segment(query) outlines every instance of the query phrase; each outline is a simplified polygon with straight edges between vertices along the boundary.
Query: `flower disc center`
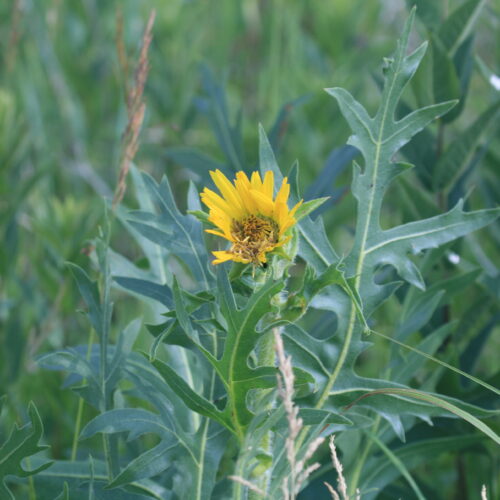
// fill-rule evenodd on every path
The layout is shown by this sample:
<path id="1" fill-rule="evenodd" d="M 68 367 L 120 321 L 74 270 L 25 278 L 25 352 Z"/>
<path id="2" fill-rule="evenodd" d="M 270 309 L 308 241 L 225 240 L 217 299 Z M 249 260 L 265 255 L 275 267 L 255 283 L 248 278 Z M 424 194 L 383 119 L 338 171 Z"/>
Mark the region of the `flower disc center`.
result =
<path id="1" fill-rule="evenodd" d="M 234 220 L 232 224 L 232 235 L 235 241 L 230 250 L 244 259 L 252 262 L 255 264 L 260 264 L 258 257 L 275 246 L 278 241 L 279 235 L 279 231 L 278 224 L 273 220 L 267 217 L 261 216 L 251 215 L 241 220 Z"/>

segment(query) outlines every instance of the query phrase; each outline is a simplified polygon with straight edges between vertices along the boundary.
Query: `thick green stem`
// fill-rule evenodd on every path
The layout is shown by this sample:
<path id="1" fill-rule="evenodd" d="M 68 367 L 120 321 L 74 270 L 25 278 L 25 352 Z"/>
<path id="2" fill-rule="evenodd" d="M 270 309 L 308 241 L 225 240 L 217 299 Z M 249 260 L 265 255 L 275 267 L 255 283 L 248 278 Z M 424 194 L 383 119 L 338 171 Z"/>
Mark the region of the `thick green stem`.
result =
<path id="1" fill-rule="evenodd" d="M 275 329 L 272 329 L 263 334 L 263 337 L 258 347 L 257 354 L 257 366 L 274 366 L 275 356 L 275 346 L 274 333 Z"/>
<path id="2" fill-rule="evenodd" d="M 273 366 L 275 362 L 275 346 L 274 333 L 275 329 L 272 329 L 263 334 L 263 336 L 257 350 L 257 362 L 258 366 Z M 256 478 L 256 484 L 259 489 L 267 493 L 270 483 L 271 477 L 269 468 L 263 471 L 262 472 L 263 463 L 256 467 L 259 474 Z M 260 446 L 263 452 L 268 455 L 272 455 L 272 444 L 273 438 L 272 433 L 270 430 L 263 438 L 260 444 Z M 249 500 L 261 500 L 265 497 L 253 491 L 249 491 Z M 262 389 L 258 397 L 258 405 L 263 398 L 272 390 L 270 389 Z"/>

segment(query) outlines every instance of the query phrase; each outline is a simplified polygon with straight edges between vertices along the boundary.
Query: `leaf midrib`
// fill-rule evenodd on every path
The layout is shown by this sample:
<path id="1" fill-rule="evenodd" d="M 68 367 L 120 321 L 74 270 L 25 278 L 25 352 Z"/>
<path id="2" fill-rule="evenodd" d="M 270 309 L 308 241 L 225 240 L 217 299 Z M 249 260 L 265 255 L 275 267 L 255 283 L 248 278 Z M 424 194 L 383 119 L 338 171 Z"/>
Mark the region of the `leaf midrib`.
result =
<path id="1" fill-rule="evenodd" d="M 388 95 L 381 118 L 380 130 L 377 142 L 374 143 L 376 148 L 371 181 L 372 186 L 367 215 L 365 221 L 358 260 L 356 267 L 355 285 L 355 289 L 358 293 L 361 280 L 361 271 L 363 267 L 365 256 L 365 248 L 374 205 L 374 195 L 377 190 L 377 177 L 380 161 L 380 154 L 388 109 L 392 94 L 401 66 L 401 62 L 404 56 L 402 54 L 398 59 L 398 65 L 390 85 Z M 356 311 L 353 303 L 351 303 L 348 328 L 342 349 L 336 365 L 326 385 L 320 398 L 314 407 L 318 409 L 322 407 L 328 398 L 331 390 L 344 364 L 349 348 L 354 330 L 356 315 Z M 373 139 L 370 133 L 370 137 L 373 143 Z"/>
<path id="2" fill-rule="evenodd" d="M 365 255 L 375 251 L 382 247 L 398 241 L 423 236 L 434 233 L 449 229 L 453 227 L 462 225 L 468 223 L 466 221 L 447 225 L 447 226 L 436 228 L 431 230 L 418 232 L 414 233 L 404 236 L 404 235 L 386 240 L 379 243 L 370 247 L 365 251 Z"/>
<path id="3" fill-rule="evenodd" d="M 243 437 L 243 430 L 240 424 L 238 413 L 234 404 L 234 383 L 235 381 L 233 375 L 236 359 L 236 355 L 240 342 L 241 336 L 250 317 L 262 298 L 260 296 L 254 303 L 251 308 L 246 310 L 243 320 L 240 324 L 236 332 L 236 338 L 229 360 L 229 379 L 228 381 L 230 396 L 232 402 L 236 426 L 240 437 Z M 269 287 L 269 291 L 273 289 L 276 285 Z M 247 361 L 245 358 L 244 362 L 246 365 Z"/>
<path id="4" fill-rule="evenodd" d="M 0 465 L 4 464 L 8 458 L 9 458 L 22 448 L 22 446 L 34 435 L 30 434 L 22 440 L 20 444 L 13 449 L 13 450 L 0 460 Z M 28 425 L 21 428 L 17 429 L 18 432 L 24 429 L 30 424 L 26 424 Z M 9 442 L 5 443 L 8 444 L 8 443 Z"/>

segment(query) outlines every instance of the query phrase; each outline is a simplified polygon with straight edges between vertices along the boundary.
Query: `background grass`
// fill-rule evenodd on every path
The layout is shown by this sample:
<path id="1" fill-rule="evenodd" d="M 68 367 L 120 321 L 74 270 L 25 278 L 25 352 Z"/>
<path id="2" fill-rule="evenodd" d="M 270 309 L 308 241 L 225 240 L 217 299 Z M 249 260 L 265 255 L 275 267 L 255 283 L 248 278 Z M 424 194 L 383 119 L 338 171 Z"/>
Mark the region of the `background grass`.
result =
<path id="1" fill-rule="evenodd" d="M 61 375 L 39 370 L 34 359 L 40 354 L 61 347 L 87 343 L 89 331 L 85 319 L 75 312 L 82 303 L 64 262 L 69 260 L 89 269 L 88 244 L 98 231 L 105 199 L 111 196 L 116 186 L 122 133 L 127 121 L 123 90 L 127 80 L 117 61 L 117 12 L 121 12 L 125 45 L 132 68 L 137 57 L 145 22 L 152 7 L 157 11 L 145 97 L 147 109 L 136 165 L 158 177 L 166 172 L 182 208 L 189 179 L 200 182 L 206 166 L 228 161 L 255 164 L 257 156 L 257 123 L 262 123 L 268 132 L 274 131 L 279 160 L 285 172 L 296 158 L 300 160 L 303 192 L 320 175 L 332 150 L 345 144 L 349 131 L 333 100 L 324 93 L 323 87 L 344 86 L 371 110 L 380 96 L 377 83 L 382 57 L 390 53 L 408 11 L 404 1 L 348 0 L 305 2 L 286 0 L 108 1 L 14 0 L 0 4 L 0 283 L 0 393 L 9 395 L 0 420 L 0 443 L 4 440 L 13 421 L 25 422 L 27 401 L 34 400 L 44 420 L 46 441 L 51 444 L 53 458 L 69 457 L 78 402 L 72 393 L 61 390 Z M 339 191 L 336 206 L 324 216 L 334 246 L 342 253 L 350 248 L 355 204 L 347 192 L 351 174 L 348 167 L 338 178 Z M 469 202 L 474 209 L 493 205 L 497 191 L 500 145 L 492 136 L 490 151 L 484 159 Z M 498 65 L 500 41 L 498 6 L 491 2 L 480 16 L 475 42 L 476 51 L 491 69 Z M 494 91 L 479 70 L 474 72 L 466 107 L 460 119 L 449 126 L 445 141 L 469 124 L 490 102 Z M 481 253 L 484 265 L 498 261 L 499 227 L 489 232 L 485 230 L 468 241 L 471 263 Z M 389 194 L 381 227 L 396 224 L 405 218 L 406 191 L 399 183 Z M 222 152 L 216 126 L 224 121 L 221 93 L 227 102 L 227 113 L 234 124 L 241 115 L 241 143 L 230 139 Z M 494 374 L 500 340 L 495 326 L 477 373 L 486 378 Z M 122 325 L 143 311 L 137 301 L 123 294 L 116 297 L 115 324 Z M 451 454 L 436 469 L 423 471 L 441 483 L 472 460 L 467 455 L 459 465 Z M 387 346 L 382 344 L 362 358 L 362 373 L 378 373 L 387 358 Z M 136 261 L 142 257 L 124 232 L 114 231 L 113 247 Z M 469 318 L 473 336 L 496 309 L 490 303 Z M 458 294 L 447 314 L 458 317 L 473 297 Z M 397 300 L 390 301 L 379 314 L 393 317 L 399 313 Z M 437 2 L 446 13 L 462 3 L 458 0 Z M 124 204 L 134 205 L 133 196 L 128 192 Z M 82 452 L 94 445 L 91 439 L 82 445 Z M 427 36 L 423 25 L 418 25 L 422 38 Z M 273 129 L 280 112 L 285 118 Z M 85 408 L 85 421 L 93 412 Z"/>

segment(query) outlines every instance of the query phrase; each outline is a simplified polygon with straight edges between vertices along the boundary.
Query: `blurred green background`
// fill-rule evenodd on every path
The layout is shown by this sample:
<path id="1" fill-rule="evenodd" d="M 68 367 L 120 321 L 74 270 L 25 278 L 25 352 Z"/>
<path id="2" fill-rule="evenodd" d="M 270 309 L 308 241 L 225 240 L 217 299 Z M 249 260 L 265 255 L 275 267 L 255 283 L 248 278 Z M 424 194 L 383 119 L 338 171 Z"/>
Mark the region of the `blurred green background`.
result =
<path id="1" fill-rule="evenodd" d="M 0 443 L 13 422 L 25 421 L 27 401 L 35 401 L 44 421 L 46 437 L 55 458 L 68 458 L 78 400 L 71 392 L 61 390 L 61 375 L 39 370 L 34 359 L 43 352 L 88 342 L 88 324 L 76 311 L 82 303 L 64 262 L 72 261 L 90 270 L 89 242 L 97 235 L 105 200 L 111 198 L 117 183 L 122 134 L 127 122 L 124 88 L 127 79 L 119 66 L 116 44 L 120 24 L 132 76 L 140 48 L 143 31 L 151 9 L 156 9 L 149 74 L 145 90 L 146 114 L 135 164 L 157 178 L 167 173 L 181 207 L 185 207 L 185 195 L 190 178 L 201 188 L 207 169 L 230 164 L 233 169 L 249 168 L 257 162 L 257 125 L 261 122 L 270 136 L 285 173 L 296 158 L 301 164 L 300 179 L 303 192 L 317 180 L 333 150 L 344 145 L 350 132 L 335 103 L 322 89 L 333 86 L 345 87 L 372 111 L 378 102 L 382 58 L 391 53 L 409 9 L 404 0 L 320 0 L 316 1 L 268 0 L 171 0 L 167 1 L 11 0 L 0 3 L 0 306 L 0 393 L 9 395 L 0 420 Z M 499 73 L 500 40 L 499 3 L 490 2 L 482 10 L 475 29 L 474 48 L 481 59 L 475 61 L 465 108 L 459 118 L 447 126 L 445 143 L 489 106 L 496 92 L 488 81 L 488 68 Z M 328 233 L 340 253 L 349 250 L 355 205 L 348 191 L 350 168 L 338 172 L 334 209 L 324 213 Z M 498 199 L 499 134 L 488 133 L 489 149 L 474 177 L 467 180 L 467 189 L 476 186 L 469 199 L 472 209 L 493 206 Z M 457 0 L 420 0 L 425 13 L 434 8 L 437 16 L 419 20 L 412 45 L 427 37 L 434 24 L 464 2 Z M 382 228 L 409 219 L 407 185 L 390 191 Z M 475 257 L 493 266 L 492 279 L 499 276 L 493 263 L 500 240 L 498 227 L 483 236 Z M 122 293 L 116 298 L 115 324 L 122 324 L 143 312 L 139 302 Z M 115 225 L 113 247 L 134 260 L 142 258 L 128 234 Z M 376 372 L 384 361 L 384 351 L 367 360 L 366 373 Z M 419 94 L 408 91 L 404 94 L 412 106 Z M 446 206 L 436 193 L 428 192 L 443 210 Z M 130 189 L 123 204 L 136 205 Z M 459 311 L 467 298 L 455 305 Z"/>

